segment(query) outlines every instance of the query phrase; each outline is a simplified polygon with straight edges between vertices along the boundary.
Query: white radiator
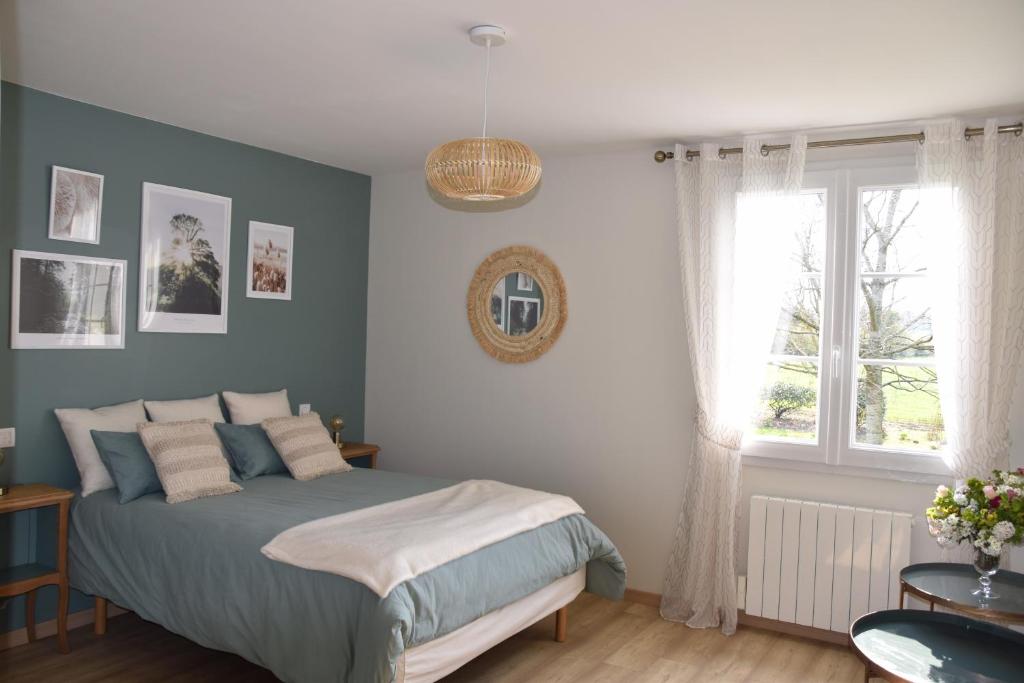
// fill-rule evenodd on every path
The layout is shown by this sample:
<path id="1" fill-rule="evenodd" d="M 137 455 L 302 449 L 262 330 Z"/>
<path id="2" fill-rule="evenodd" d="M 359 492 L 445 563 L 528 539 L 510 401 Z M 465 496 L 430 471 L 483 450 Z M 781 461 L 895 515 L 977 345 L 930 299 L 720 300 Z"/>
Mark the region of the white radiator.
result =
<path id="1" fill-rule="evenodd" d="M 753 495 L 750 506 L 745 612 L 750 615 L 845 633 L 851 622 L 863 614 L 899 606 L 899 571 L 909 563 L 912 515 L 903 513 Z"/>

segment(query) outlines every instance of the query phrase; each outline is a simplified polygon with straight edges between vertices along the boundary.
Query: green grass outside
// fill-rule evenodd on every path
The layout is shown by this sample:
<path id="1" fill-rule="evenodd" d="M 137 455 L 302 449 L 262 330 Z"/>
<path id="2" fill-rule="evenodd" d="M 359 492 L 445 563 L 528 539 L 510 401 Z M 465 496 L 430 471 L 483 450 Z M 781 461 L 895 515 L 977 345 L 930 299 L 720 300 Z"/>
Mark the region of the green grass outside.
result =
<path id="1" fill-rule="evenodd" d="M 931 452 L 940 449 L 944 437 L 938 399 L 921 391 L 910 392 L 887 386 L 883 391 L 886 400 L 885 435 L 882 445 L 886 447 Z M 781 420 L 769 419 L 770 415 L 763 403 L 757 421 L 756 433 L 761 436 L 809 441 L 814 438 L 814 422 L 816 418 L 816 406 L 791 411 Z M 766 372 L 764 387 L 774 382 L 786 382 L 799 386 L 817 389 L 817 375 L 769 365 Z M 921 369 L 904 367 L 900 371 L 905 375 L 917 378 L 926 377 Z M 814 364 L 804 364 L 804 368 L 815 369 Z M 886 379 L 892 378 L 887 374 Z"/>

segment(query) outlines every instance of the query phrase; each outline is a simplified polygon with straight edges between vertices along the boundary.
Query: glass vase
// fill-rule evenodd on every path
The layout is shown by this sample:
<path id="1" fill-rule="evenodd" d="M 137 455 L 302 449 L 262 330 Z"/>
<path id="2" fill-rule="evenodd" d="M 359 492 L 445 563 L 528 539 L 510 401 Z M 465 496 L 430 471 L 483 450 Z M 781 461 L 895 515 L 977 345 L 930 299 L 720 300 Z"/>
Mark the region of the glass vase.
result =
<path id="1" fill-rule="evenodd" d="M 980 549 L 976 549 L 973 565 L 979 575 L 979 588 L 972 592 L 982 603 L 1000 597 L 992 591 L 992 577 L 999 571 L 1000 557 L 989 555 Z"/>

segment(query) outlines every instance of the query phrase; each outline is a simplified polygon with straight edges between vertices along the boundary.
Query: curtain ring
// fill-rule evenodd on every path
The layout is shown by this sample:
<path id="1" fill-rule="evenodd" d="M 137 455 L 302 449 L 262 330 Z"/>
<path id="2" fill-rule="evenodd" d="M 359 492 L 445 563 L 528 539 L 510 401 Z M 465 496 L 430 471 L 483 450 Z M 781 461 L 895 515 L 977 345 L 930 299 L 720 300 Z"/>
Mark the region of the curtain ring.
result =
<path id="1" fill-rule="evenodd" d="M 718 157 L 720 160 L 724 160 L 728 157 L 727 156 L 724 151 L 724 150 L 725 149 L 720 147 L 718 153 Z"/>
<path id="2" fill-rule="evenodd" d="M 760 149 L 760 152 L 763 157 L 768 157 L 769 155 L 769 150 L 767 149 L 767 145 L 762 145 Z"/>

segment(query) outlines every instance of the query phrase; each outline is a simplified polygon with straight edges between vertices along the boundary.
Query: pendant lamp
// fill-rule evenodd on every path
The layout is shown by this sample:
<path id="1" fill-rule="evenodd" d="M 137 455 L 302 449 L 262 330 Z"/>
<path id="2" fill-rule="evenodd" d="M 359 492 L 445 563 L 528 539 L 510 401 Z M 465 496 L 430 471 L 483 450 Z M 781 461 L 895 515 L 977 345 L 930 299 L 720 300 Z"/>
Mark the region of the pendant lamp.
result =
<path id="1" fill-rule="evenodd" d="M 483 128 L 481 137 L 460 139 L 440 145 L 429 154 L 425 167 L 427 181 L 437 192 L 451 199 L 470 201 L 493 201 L 521 196 L 535 187 L 541 176 L 541 160 L 529 146 L 519 141 L 487 136 L 487 103 L 491 48 L 505 44 L 508 39 L 507 33 L 500 27 L 486 25 L 470 28 L 469 37 L 474 44 L 486 47 L 486 58 L 484 88 Z"/>

